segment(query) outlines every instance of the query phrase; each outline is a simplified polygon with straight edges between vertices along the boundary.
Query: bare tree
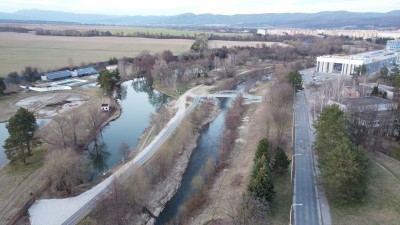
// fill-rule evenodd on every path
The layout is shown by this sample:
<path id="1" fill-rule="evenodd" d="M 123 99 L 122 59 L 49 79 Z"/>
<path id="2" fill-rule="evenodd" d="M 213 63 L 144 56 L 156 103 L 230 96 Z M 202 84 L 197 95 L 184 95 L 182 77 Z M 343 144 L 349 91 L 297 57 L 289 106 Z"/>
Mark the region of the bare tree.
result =
<path id="1" fill-rule="evenodd" d="M 288 122 L 290 119 L 288 111 L 289 110 L 288 108 L 276 107 L 272 109 L 272 115 L 274 120 L 275 126 L 277 132 L 277 136 L 276 138 L 278 146 L 280 144 L 281 144 L 283 134 L 287 127 L 288 123 Z"/>
<path id="2" fill-rule="evenodd" d="M 161 59 L 157 59 L 154 64 L 153 68 L 152 73 L 153 78 L 157 80 L 159 83 L 165 87 L 166 85 L 166 80 L 168 81 L 172 74 L 165 60 Z"/>
<path id="3" fill-rule="evenodd" d="M 52 185 L 52 190 L 59 192 L 66 192 L 67 194 L 71 194 L 74 186 L 76 186 L 87 181 L 85 174 L 85 170 L 86 165 L 82 161 L 75 151 L 67 148 L 62 151 L 49 151 L 45 158 L 45 169 L 47 177 L 51 181 Z"/>
<path id="4" fill-rule="evenodd" d="M 269 209 L 268 203 L 264 200 L 248 193 L 243 194 L 239 205 L 235 206 L 231 203 L 228 209 L 224 210 L 226 214 L 234 225 L 266 225 L 270 224 L 267 217 L 267 213 Z"/>
<path id="5" fill-rule="evenodd" d="M 96 138 L 98 133 L 101 131 L 101 127 L 103 122 L 104 117 L 102 113 L 99 109 L 95 108 L 90 108 L 84 122 L 87 130 L 88 130 L 88 137 L 93 140 L 94 139 Z"/>
<path id="6" fill-rule="evenodd" d="M 67 123 L 69 127 L 70 132 L 72 132 L 72 137 L 75 148 L 78 146 L 78 125 L 79 125 L 81 121 L 81 117 L 75 114 L 71 114 L 67 119 Z"/>

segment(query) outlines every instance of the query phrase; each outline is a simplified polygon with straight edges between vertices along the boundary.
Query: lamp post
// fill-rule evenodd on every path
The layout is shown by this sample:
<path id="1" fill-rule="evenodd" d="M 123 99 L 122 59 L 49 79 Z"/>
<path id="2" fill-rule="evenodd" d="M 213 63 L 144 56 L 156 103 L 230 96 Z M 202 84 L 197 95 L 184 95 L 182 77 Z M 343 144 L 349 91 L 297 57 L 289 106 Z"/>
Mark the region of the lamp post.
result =
<path id="1" fill-rule="evenodd" d="M 292 225 L 292 210 L 294 206 L 301 206 L 304 204 L 292 204 L 290 210 L 290 224 L 288 225 Z"/>
<path id="2" fill-rule="evenodd" d="M 291 182 L 293 179 L 293 168 L 294 158 L 295 156 L 299 156 L 303 154 L 294 154 L 296 155 L 292 155 L 291 168 Z"/>

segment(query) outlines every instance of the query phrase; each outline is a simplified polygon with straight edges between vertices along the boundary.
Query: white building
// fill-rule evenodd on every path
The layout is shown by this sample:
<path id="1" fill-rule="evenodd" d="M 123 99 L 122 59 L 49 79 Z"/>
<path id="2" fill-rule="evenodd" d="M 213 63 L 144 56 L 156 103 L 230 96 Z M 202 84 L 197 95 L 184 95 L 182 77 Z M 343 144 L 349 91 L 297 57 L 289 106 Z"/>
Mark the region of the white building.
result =
<path id="1" fill-rule="evenodd" d="M 386 46 L 386 50 L 391 51 L 400 51 L 400 39 L 395 39 L 397 40 L 388 40 Z"/>
<path id="2" fill-rule="evenodd" d="M 329 55 L 325 56 L 317 57 L 316 71 L 321 73 L 325 73 L 347 75 L 351 75 L 355 73 L 355 68 L 360 66 L 365 65 L 367 70 L 367 74 L 377 73 L 383 66 L 389 67 L 395 64 L 397 60 L 397 55 L 393 52 L 382 50 L 376 51 L 363 53 L 354 55 L 344 56 Z"/>
<path id="3" fill-rule="evenodd" d="M 267 33 L 268 32 L 264 29 L 257 29 L 257 30 L 256 34 L 263 35 L 265 36 Z"/>

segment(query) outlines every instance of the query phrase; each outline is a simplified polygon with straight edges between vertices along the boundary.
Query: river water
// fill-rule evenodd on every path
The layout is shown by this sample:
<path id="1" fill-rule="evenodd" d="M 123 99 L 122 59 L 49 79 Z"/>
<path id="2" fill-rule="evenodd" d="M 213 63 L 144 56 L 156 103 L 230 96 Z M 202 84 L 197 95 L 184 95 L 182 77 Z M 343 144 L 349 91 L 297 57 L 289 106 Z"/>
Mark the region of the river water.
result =
<path id="1" fill-rule="evenodd" d="M 218 159 L 219 153 L 220 135 L 224 128 L 224 121 L 226 112 L 230 105 L 232 99 L 223 98 L 219 103 L 220 112 L 214 120 L 203 128 L 197 142 L 197 147 L 194 149 L 189 161 L 188 165 L 182 177 L 181 184 L 176 193 L 166 205 L 164 209 L 156 220 L 156 225 L 163 225 L 174 220 L 179 213 L 180 208 L 194 192 L 191 184 L 194 177 L 200 175 L 205 165 L 209 158 L 212 158 L 217 161 Z M 242 89 L 242 85 L 237 85 L 235 89 L 236 90 Z"/>
<path id="2" fill-rule="evenodd" d="M 122 161 L 123 157 L 119 150 L 118 150 L 122 142 L 126 142 L 131 149 L 136 146 L 138 142 L 138 138 L 143 134 L 144 129 L 149 126 L 150 114 L 154 113 L 162 106 L 169 101 L 170 98 L 162 93 L 154 89 L 147 83 L 145 79 L 134 79 L 136 80 L 127 81 L 121 84 L 121 89 L 117 96 L 117 100 L 122 110 L 121 116 L 116 120 L 111 122 L 104 128 L 98 138 L 98 145 L 102 149 L 93 150 L 93 143 L 89 148 L 89 158 L 92 159 L 95 169 L 99 172 L 104 172 L 109 168 Z"/>

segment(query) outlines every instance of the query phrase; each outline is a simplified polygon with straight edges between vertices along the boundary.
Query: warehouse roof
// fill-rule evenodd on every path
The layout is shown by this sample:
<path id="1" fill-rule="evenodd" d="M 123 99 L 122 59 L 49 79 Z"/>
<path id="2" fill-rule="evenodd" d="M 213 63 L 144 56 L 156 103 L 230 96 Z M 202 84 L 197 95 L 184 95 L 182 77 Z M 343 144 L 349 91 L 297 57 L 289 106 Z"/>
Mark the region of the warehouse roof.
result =
<path id="1" fill-rule="evenodd" d="M 74 70 L 76 71 L 78 76 L 91 75 L 96 74 L 99 72 L 92 67 L 85 67 L 87 68 L 82 68 Z"/>
<path id="2" fill-rule="evenodd" d="M 64 71 L 48 72 L 43 74 L 47 77 L 48 80 L 52 80 L 57 79 L 70 77 L 72 76 L 71 72 L 68 70 L 62 70 Z"/>

